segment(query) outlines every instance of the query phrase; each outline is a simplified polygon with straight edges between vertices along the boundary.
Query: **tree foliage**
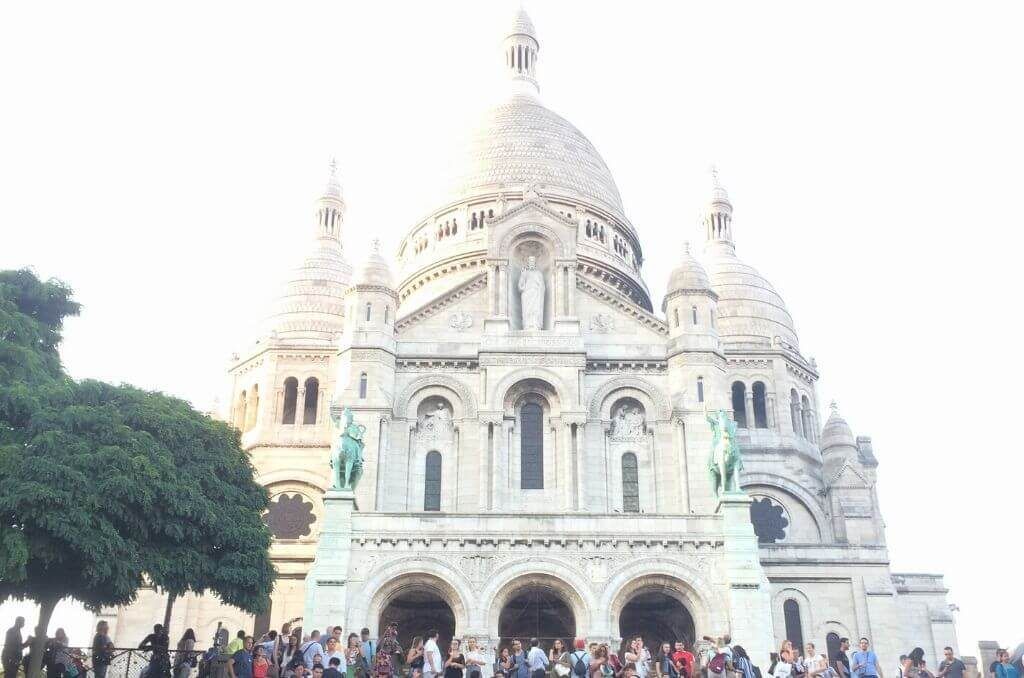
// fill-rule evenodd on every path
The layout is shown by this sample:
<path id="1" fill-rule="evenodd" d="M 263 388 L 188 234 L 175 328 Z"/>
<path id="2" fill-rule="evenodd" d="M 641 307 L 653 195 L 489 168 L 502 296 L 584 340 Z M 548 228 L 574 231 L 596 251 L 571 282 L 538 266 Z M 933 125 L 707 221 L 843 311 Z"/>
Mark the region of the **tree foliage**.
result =
<path id="1" fill-rule="evenodd" d="M 79 311 L 68 287 L 56 281 L 42 282 L 29 271 L 0 272 L 0 600 L 9 596 L 34 599 L 42 605 L 41 624 L 44 631 L 56 602 L 71 595 L 92 609 L 132 602 L 145 576 L 172 594 L 213 591 L 226 602 L 255 614 L 264 611 L 275 574 L 268 555 L 270 535 L 260 516 L 269 503 L 265 490 L 253 480 L 254 471 L 234 429 L 194 410 L 186 402 L 158 393 L 93 381 L 74 382 L 62 371 L 58 351 L 64 318 Z"/>

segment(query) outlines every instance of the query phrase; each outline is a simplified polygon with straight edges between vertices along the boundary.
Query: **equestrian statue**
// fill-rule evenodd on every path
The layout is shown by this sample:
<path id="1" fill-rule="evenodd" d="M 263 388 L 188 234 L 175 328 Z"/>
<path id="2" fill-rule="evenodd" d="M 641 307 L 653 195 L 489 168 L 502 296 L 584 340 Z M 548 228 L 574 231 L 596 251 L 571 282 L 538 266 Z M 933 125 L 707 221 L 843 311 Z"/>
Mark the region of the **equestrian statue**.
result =
<path id="1" fill-rule="evenodd" d="M 743 467 L 741 453 L 736 440 L 737 423 L 724 411 L 720 409 L 709 414 L 705 407 L 705 415 L 711 427 L 713 435 L 712 450 L 708 468 L 715 496 L 725 493 L 740 492 L 739 473 Z"/>
<path id="2" fill-rule="evenodd" d="M 349 408 L 345 407 L 341 415 L 332 407 L 331 418 L 335 426 L 340 429 L 340 433 L 331 450 L 330 465 L 333 471 L 333 480 L 332 489 L 339 490 L 354 490 L 362 474 L 363 466 L 363 450 L 364 446 L 363 437 L 366 427 L 355 423 L 353 414 Z"/>

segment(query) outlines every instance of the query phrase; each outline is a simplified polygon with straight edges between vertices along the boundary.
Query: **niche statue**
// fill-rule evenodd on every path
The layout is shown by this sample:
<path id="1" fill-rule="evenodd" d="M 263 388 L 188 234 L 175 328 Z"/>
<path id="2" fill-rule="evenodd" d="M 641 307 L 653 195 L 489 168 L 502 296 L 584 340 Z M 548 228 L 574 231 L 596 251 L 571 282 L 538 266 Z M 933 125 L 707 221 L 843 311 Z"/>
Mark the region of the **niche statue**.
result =
<path id="1" fill-rule="evenodd" d="M 354 415 L 347 406 L 340 416 L 332 412 L 331 416 L 333 423 L 341 429 L 339 437 L 332 447 L 330 461 L 333 479 L 332 489 L 343 490 L 354 490 L 362 474 L 363 466 L 363 455 L 365 426 L 354 423 Z"/>
<path id="2" fill-rule="evenodd" d="M 529 256 L 519 278 L 517 287 L 520 294 L 520 304 L 522 320 L 522 326 L 524 330 L 540 330 L 543 326 L 545 290 L 545 283 L 543 273 L 536 268 L 536 256 Z"/>

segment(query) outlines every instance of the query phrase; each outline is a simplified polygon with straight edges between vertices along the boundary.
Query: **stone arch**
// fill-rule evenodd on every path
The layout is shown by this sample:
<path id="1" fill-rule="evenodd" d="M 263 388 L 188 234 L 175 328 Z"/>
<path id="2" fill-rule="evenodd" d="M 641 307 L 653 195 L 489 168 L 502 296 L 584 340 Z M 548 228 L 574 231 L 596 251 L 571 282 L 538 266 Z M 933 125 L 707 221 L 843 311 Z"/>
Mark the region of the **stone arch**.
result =
<path id="1" fill-rule="evenodd" d="M 584 574 L 564 562 L 540 557 L 533 557 L 505 565 L 491 574 L 487 585 L 480 594 L 482 618 L 474 621 L 477 627 L 497 631 L 502 610 L 516 593 L 532 585 L 546 586 L 557 592 L 573 611 L 578 636 L 591 626 L 590 611 L 594 609 L 594 602 L 589 591 L 570 582 L 586 581 Z"/>
<path id="2" fill-rule="evenodd" d="M 851 639 L 855 638 L 855 634 L 851 633 L 848 627 L 841 622 L 834 620 L 825 620 L 817 623 L 814 627 L 814 635 L 811 640 L 816 643 L 816 648 L 821 654 L 826 654 L 827 644 L 827 637 L 830 632 L 836 633 L 841 638 L 845 637 Z"/>
<path id="3" fill-rule="evenodd" d="M 492 244 L 489 256 L 493 258 L 507 259 L 511 254 L 515 244 L 524 238 L 533 235 L 549 243 L 552 250 L 552 255 L 556 258 L 566 258 L 570 252 L 570 245 L 563 238 L 559 232 L 548 226 L 535 222 L 525 222 L 510 228 L 497 242 Z"/>
<path id="4" fill-rule="evenodd" d="M 791 497 L 810 513 L 817 529 L 819 538 L 823 542 L 829 542 L 833 540 L 830 528 L 830 522 L 818 500 L 807 489 L 790 479 L 774 473 L 761 471 L 752 473 L 742 472 L 741 485 L 744 490 L 753 490 L 756 495 L 756 486 L 762 486 L 768 489 L 773 489 Z"/>
<path id="5" fill-rule="evenodd" d="M 491 394 L 490 401 L 493 407 L 502 407 L 510 390 L 521 382 L 529 380 L 535 380 L 545 382 L 552 390 L 557 397 L 558 403 L 548 403 L 559 410 L 571 409 L 575 401 L 572 397 L 561 378 L 554 372 L 545 368 L 534 367 L 519 370 L 507 375 L 497 383 Z"/>
<path id="6" fill-rule="evenodd" d="M 444 388 L 452 393 L 448 397 L 454 409 L 458 408 L 455 412 L 454 417 L 460 419 L 472 419 L 477 417 L 477 407 L 475 398 L 469 388 L 457 379 L 443 375 L 430 375 L 416 379 L 403 389 L 401 395 L 396 399 L 394 409 L 394 416 L 398 418 L 415 418 L 415 411 L 410 415 L 410 404 L 414 397 L 419 395 L 420 391 L 434 387 Z M 421 395 L 418 400 L 438 393 Z"/>
<path id="7" fill-rule="evenodd" d="M 358 592 L 349 609 L 348 626 L 354 628 L 367 627 L 375 630 L 379 625 L 380 616 L 389 603 L 402 593 L 419 588 L 435 593 L 450 606 L 455 617 L 455 633 L 467 628 L 470 612 L 475 606 L 471 583 L 450 565 L 437 558 L 410 557 L 398 560 L 375 571 L 362 586 L 357 588 Z"/>
<path id="8" fill-rule="evenodd" d="M 610 380 L 601 385 L 590 399 L 588 415 L 590 419 L 600 419 L 611 420 L 610 410 L 616 399 L 609 398 L 619 390 L 629 391 L 628 395 L 637 399 L 644 404 L 649 418 L 666 421 L 671 418 L 671 402 L 660 389 L 652 383 L 635 377 L 618 377 Z"/>
<path id="9" fill-rule="evenodd" d="M 270 491 L 279 486 L 287 486 L 291 487 L 302 486 L 308 488 L 311 498 L 321 499 L 330 482 L 328 475 L 329 470 L 325 464 L 324 473 L 319 473 L 296 467 L 281 469 L 258 475 L 254 478 L 258 483 L 264 486 Z"/>
<path id="10" fill-rule="evenodd" d="M 771 609 L 775 623 L 777 645 L 781 645 L 783 641 L 787 639 L 784 606 L 787 600 L 793 599 L 798 605 L 802 639 L 805 643 L 809 641 L 814 642 L 818 651 L 822 652 L 819 644 L 809 632 L 814 628 L 813 608 L 809 597 L 802 591 L 793 587 L 785 587 L 776 592 L 773 596 Z M 803 647 L 799 651 L 803 653 Z"/>
<path id="11" fill-rule="evenodd" d="M 718 597 L 711 583 L 698 572 L 681 561 L 658 558 L 640 558 L 619 571 L 605 584 L 598 609 L 607 615 L 603 621 L 606 626 L 607 635 L 617 638 L 621 612 L 630 599 L 646 590 L 660 590 L 679 600 L 690 613 L 698 637 L 728 627 L 727 615 L 723 612 L 728 608 Z"/>

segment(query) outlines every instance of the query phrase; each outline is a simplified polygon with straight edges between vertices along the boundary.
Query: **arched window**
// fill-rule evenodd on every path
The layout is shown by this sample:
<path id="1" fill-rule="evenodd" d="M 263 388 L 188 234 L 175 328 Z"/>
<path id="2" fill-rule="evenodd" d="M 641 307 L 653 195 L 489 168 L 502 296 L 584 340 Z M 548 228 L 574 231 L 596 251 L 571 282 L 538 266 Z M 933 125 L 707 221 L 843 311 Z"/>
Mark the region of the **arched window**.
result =
<path id="1" fill-rule="evenodd" d="M 251 395 L 246 418 L 247 423 L 245 430 L 249 430 L 255 427 L 256 421 L 258 415 L 259 399 L 259 393 L 258 384 L 253 384 L 251 391 Z"/>
<path id="2" fill-rule="evenodd" d="M 674 326 L 678 327 L 680 323 L 679 311 L 677 307 L 675 310 L 674 308 Z"/>
<path id="3" fill-rule="evenodd" d="M 309 377 L 304 384 L 304 397 L 303 420 L 303 425 L 311 425 L 316 423 L 319 398 L 319 381 L 314 377 Z"/>
<path id="4" fill-rule="evenodd" d="M 441 493 L 442 463 L 442 458 L 440 453 L 436 451 L 431 451 L 426 455 L 425 464 L 424 489 L 424 511 L 440 511 Z"/>
<path id="5" fill-rule="evenodd" d="M 365 318 L 366 322 L 371 320 L 372 305 L 371 303 L 367 303 L 365 307 Z"/>
<path id="6" fill-rule="evenodd" d="M 477 213 L 473 212 L 471 216 L 471 222 L 470 224 L 471 230 L 475 230 L 478 226 Z"/>
<path id="7" fill-rule="evenodd" d="M 297 399 L 297 390 L 298 382 L 295 377 L 289 377 L 284 382 L 284 396 L 282 420 L 281 424 L 294 424 L 296 419 Z"/>
<path id="8" fill-rule="evenodd" d="M 739 428 L 747 428 L 747 423 L 745 407 L 745 400 L 746 392 L 744 382 L 737 381 L 732 384 L 731 393 L 731 399 L 733 410 L 734 418 Z"/>
<path id="9" fill-rule="evenodd" d="M 521 489 L 543 489 L 543 411 L 540 405 L 533 403 L 527 403 L 522 406 L 520 413 L 521 461 Z"/>
<path id="10" fill-rule="evenodd" d="M 799 436 L 803 436 L 803 429 L 801 420 L 800 403 L 799 397 L 795 389 L 791 389 L 791 421 L 794 434 Z"/>
<path id="11" fill-rule="evenodd" d="M 838 660 L 841 650 L 841 638 L 836 632 L 829 632 L 826 636 L 826 645 L 828 660 L 833 661 Z"/>
<path id="12" fill-rule="evenodd" d="M 359 384 L 359 398 L 364 400 L 367 396 L 368 382 L 368 378 L 365 372 L 361 374 Z"/>
<path id="13" fill-rule="evenodd" d="M 246 418 L 247 398 L 247 394 L 245 390 L 242 390 L 239 396 L 236 407 L 235 426 L 240 430 L 244 429 Z"/>
<path id="14" fill-rule="evenodd" d="M 623 512 L 628 513 L 639 513 L 640 509 L 639 498 L 638 465 L 637 457 L 634 453 L 628 452 L 622 456 L 621 464 L 622 472 Z"/>
<path id="15" fill-rule="evenodd" d="M 389 306 L 385 306 L 384 312 L 384 316 L 383 320 L 385 325 L 389 324 L 390 320 L 390 308 Z"/>
<path id="16" fill-rule="evenodd" d="M 804 436 L 813 442 L 817 440 L 817 435 L 814 412 L 808 397 L 804 395 L 801 400 L 803 418 Z"/>
<path id="17" fill-rule="evenodd" d="M 698 315 L 698 310 L 697 306 L 692 306 L 691 310 L 692 320 L 692 324 L 695 326 L 699 324 Z"/>
<path id="18" fill-rule="evenodd" d="M 702 377 L 697 377 L 697 396 L 699 404 L 704 402 L 704 382 Z"/>
<path id="19" fill-rule="evenodd" d="M 757 381 L 752 386 L 754 424 L 755 428 L 768 428 L 767 417 L 766 394 L 766 388 L 763 382 Z"/>
<path id="20" fill-rule="evenodd" d="M 785 601 L 783 607 L 786 634 L 786 638 L 792 642 L 795 648 L 804 646 L 799 604 L 796 600 L 791 598 Z"/>

